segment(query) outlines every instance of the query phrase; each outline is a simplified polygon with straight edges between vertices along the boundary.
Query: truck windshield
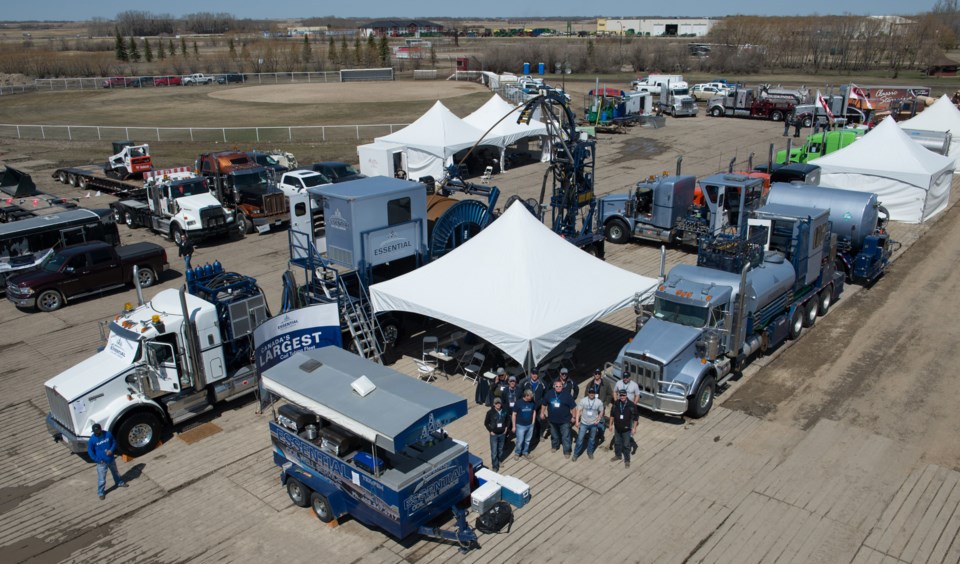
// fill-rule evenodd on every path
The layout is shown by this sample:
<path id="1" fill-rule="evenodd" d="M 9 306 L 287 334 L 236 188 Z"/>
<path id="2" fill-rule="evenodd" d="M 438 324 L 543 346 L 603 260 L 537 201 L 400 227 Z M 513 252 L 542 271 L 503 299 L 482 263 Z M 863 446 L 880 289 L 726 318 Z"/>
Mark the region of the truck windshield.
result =
<path id="1" fill-rule="evenodd" d="M 706 326 L 710 309 L 706 307 L 679 303 L 670 301 L 660 297 L 656 297 L 654 315 L 658 319 L 691 327 L 701 328 Z"/>
<path id="2" fill-rule="evenodd" d="M 249 193 L 266 193 L 269 183 L 269 178 L 265 170 L 260 172 L 240 173 L 234 175 L 234 185 L 237 190 Z"/>
<path id="3" fill-rule="evenodd" d="M 307 188 L 331 183 L 330 179 L 323 175 L 318 173 L 316 176 L 306 176 L 302 177 L 302 181 Z"/>
<path id="4" fill-rule="evenodd" d="M 175 198 L 209 193 L 205 180 L 198 179 L 194 181 L 177 184 L 171 186 L 172 197 Z"/>
<path id="5" fill-rule="evenodd" d="M 672 94 L 676 96 L 684 96 L 689 95 L 689 88 L 675 88 L 673 89 L 672 90 Z"/>
<path id="6" fill-rule="evenodd" d="M 42 270 L 50 272 L 58 272 L 69 257 L 65 255 L 53 253 L 41 265 Z"/>

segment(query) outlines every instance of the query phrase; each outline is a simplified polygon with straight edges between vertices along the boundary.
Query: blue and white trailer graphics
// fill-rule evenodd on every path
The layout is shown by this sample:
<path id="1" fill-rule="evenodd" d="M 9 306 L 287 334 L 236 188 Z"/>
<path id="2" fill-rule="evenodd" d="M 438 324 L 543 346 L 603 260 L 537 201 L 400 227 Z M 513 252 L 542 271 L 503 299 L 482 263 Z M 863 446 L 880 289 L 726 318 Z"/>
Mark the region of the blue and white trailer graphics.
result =
<path id="1" fill-rule="evenodd" d="M 275 462 L 281 469 L 281 480 L 296 505 L 312 506 L 318 517 L 326 523 L 347 514 L 368 525 L 378 527 L 400 540 L 416 532 L 457 542 L 465 549 L 476 545 L 476 537 L 456 504 L 470 496 L 469 456 L 467 446 L 448 437 L 442 427 L 467 414 L 467 400 L 336 347 L 298 352 L 262 374 L 264 389 L 283 402 L 270 426 Z M 452 507 L 458 519 L 457 531 L 441 531 L 426 524 Z"/>

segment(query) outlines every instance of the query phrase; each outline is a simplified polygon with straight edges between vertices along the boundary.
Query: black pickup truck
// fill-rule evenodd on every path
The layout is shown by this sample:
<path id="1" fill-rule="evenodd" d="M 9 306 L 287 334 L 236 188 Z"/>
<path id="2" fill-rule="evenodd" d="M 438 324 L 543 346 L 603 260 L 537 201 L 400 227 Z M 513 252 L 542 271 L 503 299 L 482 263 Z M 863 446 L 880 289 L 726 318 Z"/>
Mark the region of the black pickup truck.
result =
<path id="1" fill-rule="evenodd" d="M 67 300 L 125 286 L 134 282 L 133 275 L 135 266 L 140 287 L 152 286 L 157 280 L 159 275 L 169 267 L 164 248 L 154 243 L 146 242 L 116 247 L 101 241 L 93 241 L 65 247 L 51 255 L 34 270 L 8 278 L 6 297 L 18 307 L 23 308 L 35 307 L 42 311 L 54 311 L 66 304 Z"/>

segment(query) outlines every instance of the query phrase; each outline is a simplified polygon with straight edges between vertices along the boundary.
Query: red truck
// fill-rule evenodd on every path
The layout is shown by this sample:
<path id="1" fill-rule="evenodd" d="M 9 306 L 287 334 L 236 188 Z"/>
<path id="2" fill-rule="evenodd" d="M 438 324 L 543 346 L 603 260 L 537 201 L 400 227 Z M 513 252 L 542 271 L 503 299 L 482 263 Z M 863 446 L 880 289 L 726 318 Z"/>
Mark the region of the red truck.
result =
<path id="1" fill-rule="evenodd" d="M 728 116 L 733 117 L 745 117 L 769 119 L 775 121 L 782 121 L 792 112 L 800 101 L 797 96 L 771 94 L 766 92 L 758 93 L 751 89 L 735 89 L 722 96 L 717 96 L 709 99 L 707 112 L 714 117 Z"/>
<path id="2" fill-rule="evenodd" d="M 232 210 L 235 214 L 235 224 L 241 233 L 252 233 L 256 230 L 262 232 L 289 224 L 289 209 L 285 195 L 276 185 L 273 171 L 269 171 L 255 161 L 246 153 L 238 151 L 221 151 L 223 152 L 202 153 L 196 163 L 196 169 L 211 183 L 211 190 L 225 209 Z"/>
<path id="3" fill-rule="evenodd" d="M 156 283 L 158 276 L 169 267 L 164 248 L 154 243 L 143 242 L 117 247 L 102 241 L 92 241 L 65 247 L 51 255 L 34 270 L 8 278 L 7 283 L 7 298 L 19 308 L 35 308 L 47 312 L 57 310 L 66 304 L 68 300 L 134 284 L 134 267 L 137 267 L 137 281 L 141 287 L 149 287 Z"/>

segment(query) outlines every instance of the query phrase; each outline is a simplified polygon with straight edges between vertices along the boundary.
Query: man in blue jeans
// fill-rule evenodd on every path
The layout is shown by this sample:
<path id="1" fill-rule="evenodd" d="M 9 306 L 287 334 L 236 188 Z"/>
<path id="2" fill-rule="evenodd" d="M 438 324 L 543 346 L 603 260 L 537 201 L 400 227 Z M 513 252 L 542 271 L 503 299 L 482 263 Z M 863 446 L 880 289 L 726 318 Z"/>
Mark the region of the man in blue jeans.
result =
<path id="1" fill-rule="evenodd" d="M 559 380 L 554 382 L 552 390 L 544 394 L 541 410 L 541 418 L 546 419 L 549 424 L 552 451 L 556 453 L 562 444 L 564 457 L 571 456 L 571 427 L 574 420 L 573 411 L 576 407 L 576 403 L 571 394 L 564 391 L 564 384 Z"/>
<path id="2" fill-rule="evenodd" d="M 116 447 L 116 442 L 110 431 L 104 431 L 99 423 L 92 426 L 93 435 L 88 442 L 88 456 L 97 464 L 98 484 L 98 496 L 100 500 L 105 500 L 105 491 L 106 475 L 108 468 L 117 487 L 127 487 L 118 471 L 115 459 Z"/>
<path id="3" fill-rule="evenodd" d="M 491 459 L 491 469 L 496 472 L 499 471 L 500 465 L 504 455 L 504 448 L 505 440 L 508 428 L 511 424 L 511 413 L 503 408 L 501 397 L 493 398 L 493 406 L 486 415 L 484 424 L 490 435 Z"/>
<path id="4" fill-rule="evenodd" d="M 585 449 L 590 459 L 594 459 L 595 442 L 596 436 L 604 411 L 603 404 L 597 397 L 596 387 L 588 386 L 587 397 L 581 399 L 577 406 L 576 413 L 579 420 L 579 431 L 576 446 L 570 462 L 575 462 Z M 588 435 L 590 439 L 584 444 Z"/>
<path id="5" fill-rule="evenodd" d="M 516 437 L 515 460 L 522 458 L 529 458 L 529 445 L 532 438 L 534 418 L 536 414 L 536 405 L 533 400 L 533 392 L 529 389 L 524 392 L 523 397 L 515 406 L 512 415 L 513 431 Z"/>

